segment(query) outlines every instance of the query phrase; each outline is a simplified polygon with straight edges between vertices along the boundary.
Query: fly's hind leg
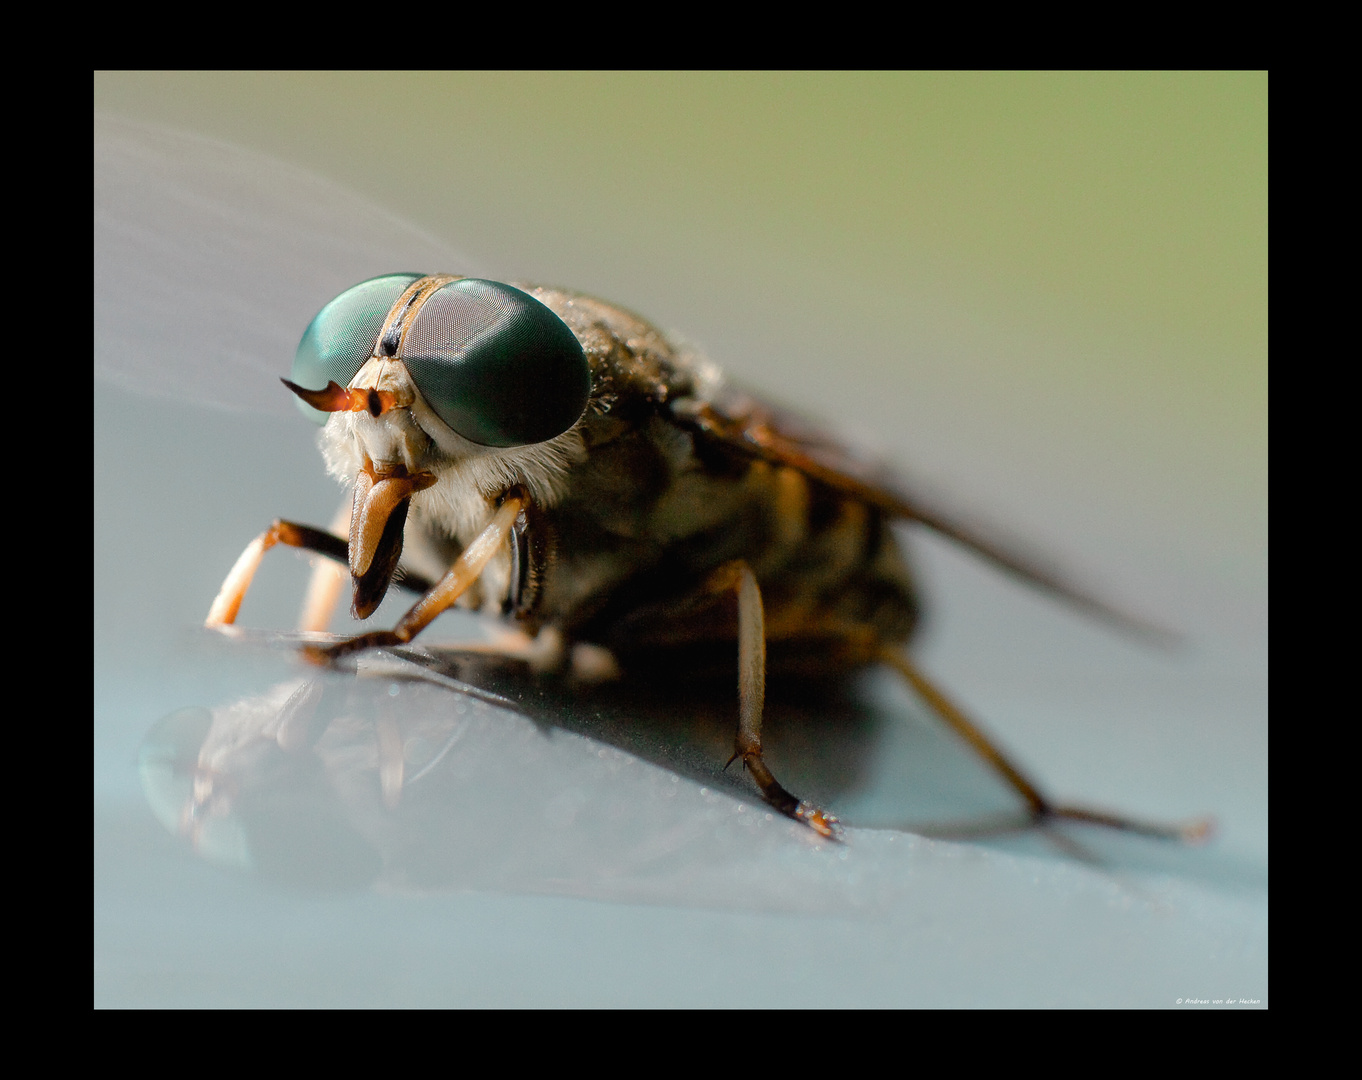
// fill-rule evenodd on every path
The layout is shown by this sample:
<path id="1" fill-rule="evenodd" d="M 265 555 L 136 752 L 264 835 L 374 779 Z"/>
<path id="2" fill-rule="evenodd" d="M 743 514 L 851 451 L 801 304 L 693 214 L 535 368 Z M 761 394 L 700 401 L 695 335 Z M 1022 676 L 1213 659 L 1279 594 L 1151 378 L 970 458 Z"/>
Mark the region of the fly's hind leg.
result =
<path id="1" fill-rule="evenodd" d="M 1052 802 L 989 738 L 975 722 L 968 717 L 904 655 L 894 649 L 884 648 L 880 654 L 881 659 L 900 673 L 932 710 L 1020 795 L 1033 822 L 1040 824 L 1058 819 L 1079 821 L 1161 839 L 1200 842 L 1209 836 L 1212 824 L 1204 819 L 1181 825 L 1163 825 L 1141 822 L 1106 812 Z"/>
<path id="2" fill-rule="evenodd" d="M 765 800 L 782 813 L 809 826 L 824 837 L 835 837 L 837 821 L 835 817 L 795 797 L 776 780 L 763 758 L 761 736 L 766 667 L 764 614 L 759 586 L 749 566 L 741 560 L 724 565 L 711 577 L 708 587 L 714 593 L 735 589 L 738 602 L 739 686 L 739 720 L 734 753 L 728 764 L 740 759 L 760 789 Z"/>

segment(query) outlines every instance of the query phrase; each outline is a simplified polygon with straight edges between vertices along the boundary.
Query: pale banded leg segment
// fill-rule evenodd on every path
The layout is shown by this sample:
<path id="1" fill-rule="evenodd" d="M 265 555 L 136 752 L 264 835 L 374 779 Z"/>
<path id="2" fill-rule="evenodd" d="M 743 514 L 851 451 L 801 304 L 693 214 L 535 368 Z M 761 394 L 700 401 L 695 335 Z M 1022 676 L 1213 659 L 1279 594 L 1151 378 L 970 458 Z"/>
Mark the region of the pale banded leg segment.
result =
<path id="1" fill-rule="evenodd" d="M 298 630 L 322 633 L 327 631 L 349 578 L 347 570 L 348 554 L 346 560 L 325 559 L 315 560 L 304 601 L 300 611 Z M 345 499 L 330 523 L 330 532 L 336 536 L 348 536 L 350 531 L 352 499 Z"/>
<path id="2" fill-rule="evenodd" d="M 343 563 L 347 560 L 348 545 L 345 540 L 313 527 L 277 519 L 271 526 L 249 544 L 227 575 L 205 621 L 205 627 L 216 628 L 233 624 L 239 611 L 240 606 L 265 553 L 278 543 L 316 552 Z"/>

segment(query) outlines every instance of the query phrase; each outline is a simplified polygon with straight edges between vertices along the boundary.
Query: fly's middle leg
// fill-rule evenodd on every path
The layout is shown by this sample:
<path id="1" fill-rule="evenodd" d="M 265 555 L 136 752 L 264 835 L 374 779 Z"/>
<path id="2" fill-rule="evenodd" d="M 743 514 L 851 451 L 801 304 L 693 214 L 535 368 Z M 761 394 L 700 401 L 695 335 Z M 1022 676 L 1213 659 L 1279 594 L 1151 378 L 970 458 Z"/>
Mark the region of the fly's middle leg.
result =
<path id="1" fill-rule="evenodd" d="M 444 577 L 426 592 L 398 622 L 393 630 L 370 632 L 326 646 L 306 646 L 303 654 L 318 662 L 327 663 L 349 654 L 367 649 L 408 643 L 442 612 L 452 606 L 477 579 L 496 553 L 506 545 L 529 497 L 523 490 L 517 487 L 507 494 L 488 525 L 464 550 Z"/>
<path id="2" fill-rule="evenodd" d="M 313 568 L 304 602 L 299 616 L 298 630 L 326 633 L 348 579 L 348 542 L 346 558 L 334 557 L 319 561 Z M 351 499 L 342 502 L 330 525 L 330 532 L 335 536 L 349 536 L 351 516 Z"/>
<path id="3" fill-rule="evenodd" d="M 797 798 L 780 785 L 765 762 L 762 753 L 761 730 L 764 701 L 766 659 L 764 613 L 759 586 L 749 566 L 743 561 L 735 561 L 720 568 L 710 579 L 709 589 L 717 593 L 731 588 L 737 593 L 738 607 L 739 683 L 739 720 L 734 753 L 728 764 L 740 759 L 760 789 L 766 801 L 782 813 L 808 825 L 823 836 L 835 837 L 837 821 L 835 817 Z"/>

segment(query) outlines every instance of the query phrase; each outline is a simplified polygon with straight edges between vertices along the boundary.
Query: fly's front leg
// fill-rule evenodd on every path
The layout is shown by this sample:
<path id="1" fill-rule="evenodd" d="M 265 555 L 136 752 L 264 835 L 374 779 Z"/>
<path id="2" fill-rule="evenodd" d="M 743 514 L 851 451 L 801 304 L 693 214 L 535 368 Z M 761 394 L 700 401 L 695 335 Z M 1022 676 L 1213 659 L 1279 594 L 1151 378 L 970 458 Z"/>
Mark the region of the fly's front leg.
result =
<path id="1" fill-rule="evenodd" d="M 248 545 L 227 575 L 205 621 L 205 627 L 218 628 L 233 624 L 245 595 L 266 551 L 280 543 L 290 546 L 312 551 L 343 563 L 347 561 L 348 545 L 345 540 L 313 527 L 277 519 L 272 525 Z"/>
<path id="2" fill-rule="evenodd" d="M 759 586 L 749 566 L 743 561 L 736 561 L 721 568 L 711 579 L 709 587 L 716 593 L 731 588 L 736 590 L 738 603 L 739 675 L 739 721 L 734 754 L 728 764 L 740 758 L 758 786 L 767 802 L 784 814 L 806 824 L 825 837 L 835 837 L 836 818 L 798 799 L 780 785 L 766 764 L 762 754 L 761 733 L 766 665 L 764 613 Z"/>
<path id="3" fill-rule="evenodd" d="M 348 543 L 339 534 L 348 530 L 349 514 L 348 504 L 333 523 L 331 532 L 279 519 L 247 546 L 225 579 L 205 621 L 205 627 L 219 629 L 234 623 L 245 595 L 266 551 L 280 543 L 325 556 L 327 561 L 315 566 L 300 614 L 298 629 L 304 631 L 326 632 L 337 601 L 347 581 Z M 429 589 L 429 582 L 417 575 L 399 568 L 393 582 L 411 591 L 423 592 Z"/>
<path id="4" fill-rule="evenodd" d="M 303 651 L 309 658 L 326 663 L 348 654 L 369 648 L 404 644 L 410 641 L 438 615 L 456 602 L 478 577 L 491 559 L 507 542 L 519 516 L 528 502 L 528 494 L 518 486 L 505 495 L 492 520 L 463 552 L 443 578 L 427 591 L 399 621 L 393 630 L 366 633 L 328 646 L 306 646 Z"/>

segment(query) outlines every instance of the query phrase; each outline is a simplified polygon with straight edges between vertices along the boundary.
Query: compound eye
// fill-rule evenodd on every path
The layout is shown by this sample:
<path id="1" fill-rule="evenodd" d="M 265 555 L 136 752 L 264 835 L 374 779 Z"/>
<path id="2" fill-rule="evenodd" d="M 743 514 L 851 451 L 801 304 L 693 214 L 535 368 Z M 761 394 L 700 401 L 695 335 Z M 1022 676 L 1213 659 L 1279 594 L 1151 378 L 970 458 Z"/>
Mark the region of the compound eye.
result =
<path id="1" fill-rule="evenodd" d="M 422 276 L 417 274 L 390 274 L 368 280 L 349 289 L 328 303 L 309 324 L 299 344 L 291 370 L 290 380 L 306 389 L 323 390 L 331 380 L 345 388 L 373 353 L 390 309 L 410 284 Z M 304 416 L 321 426 L 330 415 L 295 398 L 295 402 Z"/>
<path id="2" fill-rule="evenodd" d="M 400 351 L 400 357 L 430 408 L 453 430 L 473 443 L 493 447 L 512 447 L 546 441 L 571 428 L 584 413 L 590 394 L 590 373 L 582 347 L 570 329 L 554 312 L 530 295 L 508 285 L 487 280 L 464 278 L 450 283 L 433 294 L 420 309 Z"/>

